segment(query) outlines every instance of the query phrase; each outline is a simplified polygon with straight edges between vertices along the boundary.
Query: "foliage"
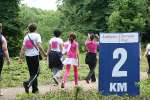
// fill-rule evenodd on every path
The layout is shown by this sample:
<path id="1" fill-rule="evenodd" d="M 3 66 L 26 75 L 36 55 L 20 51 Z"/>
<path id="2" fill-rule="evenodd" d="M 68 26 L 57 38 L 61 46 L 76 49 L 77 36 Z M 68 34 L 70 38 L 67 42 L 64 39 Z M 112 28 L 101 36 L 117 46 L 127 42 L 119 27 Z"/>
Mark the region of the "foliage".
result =
<path id="1" fill-rule="evenodd" d="M 122 24 L 120 22 L 121 18 L 120 13 L 119 11 L 114 11 L 109 18 L 108 23 L 108 30 L 115 32 L 120 31 L 121 31 L 122 28 L 120 24 Z"/>
<path id="2" fill-rule="evenodd" d="M 62 5 L 59 6 L 59 10 L 60 10 L 62 14 L 61 19 L 64 19 L 61 22 L 62 25 L 63 23 L 64 29 L 69 30 L 75 30 L 81 32 L 87 32 L 92 31 L 96 32 L 98 31 L 102 31 L 106 30 L 106 22 L 105 18 L 107 15 L 107 11 L 108 1 L 110 0 L 74 0 L 62 0 Z"/>
<path id="3" fill-rule="evenodd" d="M 146 33 L 141 35 L 147 35 L 142 38 L 142 40 L 148 39 L 149 41 L 150 37 L 148 38 L 150 31 L 150 1 L 148 0 L 74 0 L 57 0 L 62 2 L 62 4 L 58 6 L 60 8 L 58 9 L 62 14 L 61 19 L 61 23 L 59 24 L 63 25 L 63 29 L 68 30 L 78 31 L 82 33 L 85 33 L 93 31 L 94 32 L 99 33 L 100 31 L 113 32 L 130 32 L 137 31 L 135 32 Z"/>
<path id="4" fill-rule="evenodd" d="M 28 30 L 26 29 L 29 23 L 36 23 L 38 28 L 38 31 L 41 35 L 43 42 L 44 40 L 44 45 L 47 46 L 48 42 L 48 41 L 53 34 L 52 34 L 54 30 L 55 29 L 60 27 L 58 25 L 60 20 L 59 19 L 60 14 L 59 11 L 48 11 L 35 8 L 30 8 L 25 5 L 21 5 L 20 8 L 21 9 L 19 13 L 19 17 L 21 21 L 22 25 L 21 30 L 24 32 Z M 46 46 L 45 48 L 47 48 Z"/>
<path id="5" fill-rule="evenodd" d="M 20 35 L 21 37 L 20 32 L 21 34 L 20 27 L 20 21 L 18 17 L 19 6 L 18 5 L 20 0 L 1 0 L 0 3 L 0 21 L 3 25 L 3 33 L 6 38 L 7 38 L 8 42 L 9 49 L 10 53 L 11 56 L 15 56 L 18 53 L 20 45 Z"/>
<path id="6" fill-rule="evenodd" d="M 144 31 L 146 14 L 147 9 L 148 5 L 146 1 L 147 0 L 113 0 L 109 5 L 111 9 L 112 7 L 112 12 L 110 16 L 109 15 L 108 24 L 108 31 L 113 32 L 130 32 L 135 31 L 142 32 Z"/>

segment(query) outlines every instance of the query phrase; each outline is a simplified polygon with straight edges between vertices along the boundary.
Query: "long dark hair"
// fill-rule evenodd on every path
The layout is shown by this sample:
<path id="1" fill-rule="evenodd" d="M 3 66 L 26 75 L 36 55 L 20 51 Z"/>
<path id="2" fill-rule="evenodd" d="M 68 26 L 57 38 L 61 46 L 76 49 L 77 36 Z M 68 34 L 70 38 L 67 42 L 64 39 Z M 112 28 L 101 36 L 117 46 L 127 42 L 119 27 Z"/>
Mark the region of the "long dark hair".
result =
<path id="1" fill-rule="evenodd" d="M 76 41 L 76 37 L 75 32 L 74 34 L 73 32 L 69 34 L 69 40 L 72 44 L 75 39 Z"/>

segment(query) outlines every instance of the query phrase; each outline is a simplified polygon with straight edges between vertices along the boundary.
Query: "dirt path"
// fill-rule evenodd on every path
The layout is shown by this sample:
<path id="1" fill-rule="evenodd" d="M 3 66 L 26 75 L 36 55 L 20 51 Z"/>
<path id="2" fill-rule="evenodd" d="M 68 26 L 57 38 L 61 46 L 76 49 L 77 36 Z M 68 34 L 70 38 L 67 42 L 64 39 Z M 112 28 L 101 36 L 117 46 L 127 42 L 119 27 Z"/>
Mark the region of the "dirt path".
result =
<path id="1" fill-rule="evenodd" d="M 17 87 L 13 88 L 8 88 L 2 89 L 3 92 L 3 96 L 0 96 L 0 100 L 15 100 L 15 98 L 17 94 L 21 94 L 24 93 L 24 88 L 22 87 Z M 55 86 L 52 84 L 49 85 L 39 86 L 39 88 L 40 92 L 38 93 L 43 94 L 44 94 L 51 91 L 55 91 L 62 88 L 59 86 L 61 85 Z M 84 87 L 82 88 L 86 90 L 93 89 L 97 89 L 97 83 L 94 83 L 88 84 L 84 81 L 79 81 L 79 86 L 82 87 Z M 66 86 L 65 89 L 70 89 L 74 87 L 73 82 L 68 82 L 67 84 L 66 82 Z"/>
<path id="2" fill-rule="evenodd" d="M 24 88 L 22 87 L 17 87 L 13 88 L 8 88 L 2 89 L 4 95 L 2 96 L 0 96 L 0 100 L 15 100 L 15 98 L 17 94 L 21 94 L 24 93 Z M 50 85 L 39 86 L 40 94 L 44 94 L 51 91 L 55 91 L 59 89 L 61 89 L 60 84 L 59 86 L 55 86 L 52 84 L 48 84 Z M 84 81 L 79 81 L 79 86 L 83 88 L 84 90 L 97 89 L 98 89 L 97 83 L 98 84 L 97 82 L 95 83 L 88 84 Z M 147 73 L 145 72 L 141 72 L 140 75 L 140 80 L 146 80 L 148 77 Z M 68 82 L 66 85 L 66 89 L 70 89 L 74 87 L 73 82 Z"/>

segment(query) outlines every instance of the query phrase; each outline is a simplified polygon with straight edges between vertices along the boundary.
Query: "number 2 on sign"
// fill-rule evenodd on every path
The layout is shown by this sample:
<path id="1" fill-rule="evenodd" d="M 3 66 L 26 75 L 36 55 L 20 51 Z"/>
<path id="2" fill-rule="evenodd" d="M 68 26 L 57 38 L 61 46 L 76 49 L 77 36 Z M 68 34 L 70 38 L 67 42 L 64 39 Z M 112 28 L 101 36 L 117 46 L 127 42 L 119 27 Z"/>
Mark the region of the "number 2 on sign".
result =
<path id="1" fill-rule="evenodd" d="M 112 71 L 112 77 L 127 77 L 127 71 L 121 71 L 119 70 L 126 61 L 127 59 L 127 51 L 123 48 L 118 48 L 114 50 L 113 55 L 113 59 L 119 59 L 119 55 L 121 55 L 121 56 L 120 60 L 116 63 Z"/>

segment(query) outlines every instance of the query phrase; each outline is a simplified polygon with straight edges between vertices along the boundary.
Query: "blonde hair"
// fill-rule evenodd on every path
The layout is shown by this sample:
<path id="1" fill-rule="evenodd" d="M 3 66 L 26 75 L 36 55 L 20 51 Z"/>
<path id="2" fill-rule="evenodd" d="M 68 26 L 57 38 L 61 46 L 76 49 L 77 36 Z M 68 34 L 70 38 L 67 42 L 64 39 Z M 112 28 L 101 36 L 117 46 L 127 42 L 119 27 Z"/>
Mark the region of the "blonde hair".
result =
<path id="1" fill-rule="evenodd" d="M 0 32 L 2 32 L 2 23 L 0 23 Z"/>

